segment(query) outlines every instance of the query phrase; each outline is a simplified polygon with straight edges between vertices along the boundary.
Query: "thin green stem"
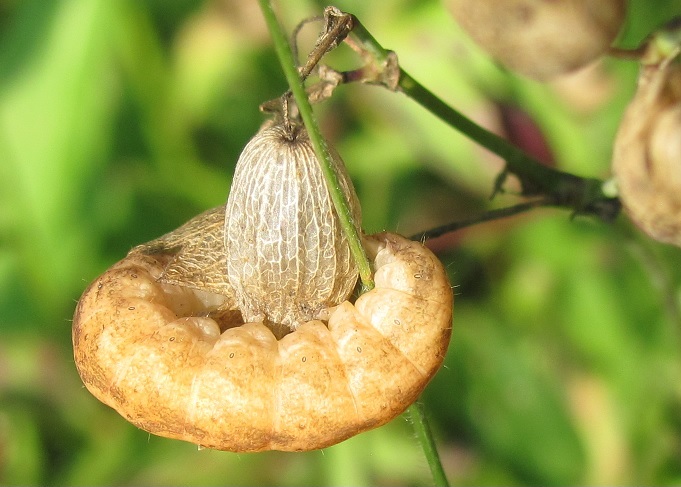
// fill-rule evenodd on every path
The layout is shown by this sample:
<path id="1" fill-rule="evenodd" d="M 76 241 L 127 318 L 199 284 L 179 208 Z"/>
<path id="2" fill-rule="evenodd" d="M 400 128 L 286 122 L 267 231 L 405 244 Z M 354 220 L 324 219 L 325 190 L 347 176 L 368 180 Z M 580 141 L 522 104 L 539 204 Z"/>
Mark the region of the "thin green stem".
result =
<path id="1" fill-rule="evenodd" d="M 449 483 L 443 468 L 441 461 L 423 405 L 419 400 L 409 407 L 408 411 L 416 433 L 421 444 L 432 474 L 435 485 L 439 487 L 448 487 Z"/>
<path id="2" fill-rule="evenodd" d="M 461 220 L 438 227 L 408 237 L 412 240 L 424 241 L 436 237 L 484 222 L 505 218 L 519 214 L 541 206 L 548 206 L 552 204 L 550 200 L 542 198 L 521 203 L 516 205 L 490 210 L 470 218 Z"/>
<path id="3" fill-rule="evenodd" d="M 304 122 L 314 146 L 318 158 L 323 162 L 322 166 L 335 205 L 345 231 L 351 243 L 351 249 L 360 269 L 360 275 L 364 289 L 370 289 L 374 286 L 371 277 L 370 266 L 360 242 L 358 229 L 353 224 L 348 205 L 338 184 L 338 178 L 332 167 L 330 156 L 313 115 L 312 110 L 296 67 L 290 47 L 282 29 L 277 20 L 269 0 L 259 0 L 261 8 L 273 40 L 276 51 L 290 87 L 292 91 Z M 419 405 L 414 404 L 410 409 L 417 434 L 432 471 L 437 486 L 448 486 L 433 437 L 424 414 Z"/>
<path id="4" fill-rule="evenodd" d="M 295 100 L 319 161 L 334 205 L 344 231 L 349 241 L 351 252 L 358 267 L 363 290 L 368 290 L 374 287 L 370 265 L 361 242 L 359 231 L 353 220 L 349 205 L 345 198 L 340 186 L 338 176 L 334 171 L 331 156 L 316 121 L 302 81 L 298 72 L 291 48 L 287 38 L 275 15 L 270 0 L 258 0 L 274 44 L 275 50 Z"/>
<path id="5" fill-rule="evenodd" d="M 527 194 L 536 194 L 539 187 L 544 192 L 551 193 L 558 200 L 566 203 L 575 194 L 574 189 L 576 185 L 596 184 L 596 189 L 600 191 L 601 182 L 597 180 L 589 180 L 556 170 L 542 164 L 503 138 L 485 129 L 445 103 L 402 69 L 399 84 L 401 90 L 446 123 L 458 130 L 474 141 L 506 160 L 506 169 L 518 176 L 525 185 L 524 189 Z M 572 206 L 581 205 L 583 202 L 570 202 Z"/>
<path id="6" fill-rule="evenodd" d="M 506 160 L 510 170 L 514 172 L 519 171 L 523 173 L 536 173 L 545 180 L 559 180 L 559 173 L 545 166 L 528 156 L 518 148 L 499 136 L 485 129 L 445 103 L 407 73 L 401 70 L 399 86 L 403 92 L 418 102 L 436 116 L 457 129 L 468 137 Z"/>

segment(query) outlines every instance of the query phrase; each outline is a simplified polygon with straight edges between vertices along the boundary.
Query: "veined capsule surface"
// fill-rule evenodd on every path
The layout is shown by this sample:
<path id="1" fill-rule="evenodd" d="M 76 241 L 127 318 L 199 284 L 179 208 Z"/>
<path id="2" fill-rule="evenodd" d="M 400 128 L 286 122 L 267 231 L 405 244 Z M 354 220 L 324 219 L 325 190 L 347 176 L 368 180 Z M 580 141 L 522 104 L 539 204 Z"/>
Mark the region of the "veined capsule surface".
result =
<path id="1" fill-rule="evenodd" d="M 355 287 L 358 274 L 347 239 L 342 229 L 320 166 L 307 133 L 302 126 L 287 127 L 279 122 L 262 129 L 245 147 L 238 161 L 226 208 L 225 227 L 226 272 L 230 283 L 235 292 L 238 305 L 246 321 L 265 321 L 294 329 L 306 321 L 320 318 L 327 309 L 344 301 Z M 351 181 L 339 156 L 332 150 L 332 159 L 339 177 L 338 183 L 350 206 L 355 226 L 361 227 L 360 206 Z"/>

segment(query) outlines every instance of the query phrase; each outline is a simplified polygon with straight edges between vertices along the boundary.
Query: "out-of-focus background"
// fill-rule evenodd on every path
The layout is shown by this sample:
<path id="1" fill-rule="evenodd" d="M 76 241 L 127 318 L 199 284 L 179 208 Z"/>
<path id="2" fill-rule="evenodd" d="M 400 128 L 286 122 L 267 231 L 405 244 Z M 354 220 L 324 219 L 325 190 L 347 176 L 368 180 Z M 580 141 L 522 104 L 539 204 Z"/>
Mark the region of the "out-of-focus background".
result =
<path id="1" fill-rule="evenodd" d="M 256 2 L 237 0 L 0 0 L 0 485 L 429 485 L 431 475 L 406 418 L 319 452 L 238 454 L 197 449 L 194 445 L 152 436 L 134 427 L 90 395 L 81 384 L 72 360 L 70 330 L 75 304 L 88 283 L 137 244 L 156 237 L 226 199 L 238 153 L 263 120 L 257 105 L 284 92 L 285 84 Z M 562 210 L 544 209 L 502 221 L 484 224 L 433 241 L 456 287 L 453 337 L 446 363 L 423 396 L 449 479 L 456 485 L 681 484 L 681 249 L 654 243 L 637 232 L 623 216 L 612 226 Z M 551 84 L 540 84 L 503 71 L 462 34 L 440 1 L 376 1 L 338 0 L 335 6 L 356 14 L 383 45 L 396 51 L 404 68 L 439 96 L 485 126 L 503 134 L 557 167 L 581 175 L 608 179 L 612 142 L 622 113 L 635 88 L 636 64 L 611 58 Z M 488 200 L 501 163 L 404 96 L 375 86 L 341 86 L 331 100 L 316 108 L 324 132 L 345 159 L 362 201 L 365 231 L 393 230 L 407 235 L 517 201 L 511 193 Z M 631 0 L 628 19 L 618 45 L 632 48 L 662 22 L 681 13 L 681 0 Z M 321 13 L 323 2 L 279 1 L 278 11 L 289 32 L 300 19 Z M 357 67 L 360 60 L 344 45 L 327 62 L 340 70 Z M 311 48 L 318 26 L 303 29 L 300 51 Z"/>

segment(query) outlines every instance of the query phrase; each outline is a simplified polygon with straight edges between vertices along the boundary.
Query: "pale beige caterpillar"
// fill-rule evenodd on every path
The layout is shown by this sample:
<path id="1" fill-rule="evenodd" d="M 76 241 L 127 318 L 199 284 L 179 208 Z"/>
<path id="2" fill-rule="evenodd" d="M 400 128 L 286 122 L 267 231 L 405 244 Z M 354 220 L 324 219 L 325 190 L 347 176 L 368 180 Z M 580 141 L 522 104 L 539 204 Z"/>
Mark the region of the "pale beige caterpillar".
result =
<path id="1" fill-rule="evenodd" d="M 72 329 L 75 359 L 81 378 L 90 392 L 138 427 L 157 435 L 184 440 L 210 448 L 240 452 L 269 450 L 302 451 L 326 447 L 387 422 L 403 412 L 416 399 L 442 363 L 451 336 L 452 295 L 447 276 L 439 260 L 422 244 L 388 233 L 365 237 L 365 245 L 375 268 L 375 288 L 359 297 L 354 304 L 346 301 L 330 310 L 328 322 L 310 320 L 279 340 L 263 323 L 239 324 L 238 315 L 225 310 L 233 306 L 230 297 L 159 281 L 173 255 L 146 254 L 137 248 L 92 283 L 79 302 Z M 212 211 L 220 217 L 220 208 Z"/>

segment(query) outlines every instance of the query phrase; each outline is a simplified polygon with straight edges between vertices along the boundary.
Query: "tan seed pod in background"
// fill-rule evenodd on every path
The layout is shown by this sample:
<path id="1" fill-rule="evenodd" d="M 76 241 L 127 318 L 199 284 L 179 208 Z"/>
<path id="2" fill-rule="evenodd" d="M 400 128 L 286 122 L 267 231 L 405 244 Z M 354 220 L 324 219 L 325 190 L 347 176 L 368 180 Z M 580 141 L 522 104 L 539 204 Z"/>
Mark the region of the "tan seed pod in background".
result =
<path id="1" fill-rule="evenodd" d="M 345 300 L 352 291 L 357 281 L 358 271 L 350 252 L 349 244 L 341 226 L 321 169 L 304 126 L 287 127 L 279 123 L 264 128 L 246 145 L 238 161 L 227 204 L 225 226 L 225 243 L 227 258 L 227 274 L 242 313 L 247 321 L 269 321 L 293 329 L 303 322 L 320 317 L 322 311 Z M 331 150 L 340 188 L 349 203 L 355 226 L 361 227 L 360 206 L 351 181 L 339 156 Z"/>
<path id="2" fill-rule="evenodd" d="M 634 223 L 656 240 L 681 246 L 681 65 L 676 61 L 642 66 L 636 93 L 623 116 L 614 144 L 612 166 L 621 199 L 625 210 Z"/>
<path id="3" fill-rule="evenodd" d="M 302 451 L 326 447 L 385 423 L 400 414 L 415 400 L 443 362 L 451 334 L 452 294 L 443 266 L 422 244 L 388 233 L 367 237 L 364 244 L 375 268 L 375 288 L 352 303 L 346 301 L 329 310 L 328 323 L 312 319 L 278 340 L 264 323 L 242 323 L 233 309 L 232 296 L 164 282 L 162 277 L 169 265 L 191 276 L 192 263 L 199 262 L 191 249 L 183 253 L 183 247 L 162 247 L 182 239 L 181 231 L 165 238 L 165 242 L 140 246 L 94 281 L 80 299 L 73 322 L 74 357 L 80 376 L 90 392 L 138 427 L 157 435 L 188 441 L 209 448 L 242 452 L 267 450 Z M 189 233 L 221 216 L 221 209 L 214 209 L 180 228 Z M 211 239 L 221 235 L 220 228 L 213 225 Z"/>
<path id="4" fill-rule="evenodd" d="M 460 26 L 484 49 L 493 57 L 512 70 L 532 78 L 543 81 L 559 75 L 573 71 L 600 57 L 609 47 L 621 28 L 626 12 L 626 0 L 444 0 L 446 5 Z"/>

